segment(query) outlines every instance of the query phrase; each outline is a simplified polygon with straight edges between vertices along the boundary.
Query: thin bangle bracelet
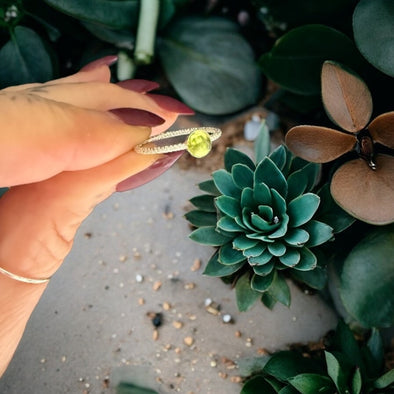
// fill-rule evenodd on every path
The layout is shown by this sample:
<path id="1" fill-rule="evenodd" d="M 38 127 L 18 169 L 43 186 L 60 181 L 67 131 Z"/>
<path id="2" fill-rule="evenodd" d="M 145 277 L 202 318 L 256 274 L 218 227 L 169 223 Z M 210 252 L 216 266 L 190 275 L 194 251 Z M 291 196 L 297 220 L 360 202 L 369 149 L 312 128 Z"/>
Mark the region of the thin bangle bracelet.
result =
<path id="1" fill-rule="evenodd" d="M 50 280 L 50 278 L 46 278 L 38 279 L 29 278 L 18 275 L 15 274 L 8 271 L 3 268 L 0 267 L 0 273 L 1 273 L 10 278 L 17 281 L 30 284 L 39 284 L 48 283 Z"/>
<path id="2" fill-rule="evenodd" d="M 197 128 L 192 128 L 166 132 L 150 138 L 135 147 L 134 149 L 137 153 L 144 154 L 152 154 L 169 153 L 178 151 L 187 150 L 193 157 L 200 158 L 206 156 L 210 151 L 212 147 L 212 142 L 218 139 L 221 135 L 221 130 L 216 128 L 208 127 L 199 127 Z M 175 139 L 180 136 L 184 136 L 188 136 L 185 142 L 166 145 L 157 145 L 151 143 L 153 143 L 170 139 Z M 152 144 L 154 146 L 145 146 L 148 144 Z"/>

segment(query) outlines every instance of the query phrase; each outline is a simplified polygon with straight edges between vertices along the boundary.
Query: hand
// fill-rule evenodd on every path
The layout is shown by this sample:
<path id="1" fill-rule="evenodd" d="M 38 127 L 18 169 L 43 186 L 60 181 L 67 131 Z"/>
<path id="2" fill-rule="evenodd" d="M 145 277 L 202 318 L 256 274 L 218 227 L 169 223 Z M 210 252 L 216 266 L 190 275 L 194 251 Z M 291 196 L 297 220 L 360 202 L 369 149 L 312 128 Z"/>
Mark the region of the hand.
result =
<path id="1" fill-rule="evenodd" d="M 107 57 L 87 66 L 75 75 L 43 84 L 32 84 L 13 87 L 0 91 L 0 146 L 3 151 L 0 157 L 0 186 L 11 187 L 0 199 L 0 267 L 18 275 L 30 278 L 47 278 L 54 274 L 70 250 L 78 227 L 95 206 L 117 190 L 121 191 L 141 185 L 159 175 L 172 165 L 182 152 L 168 155 L 138 155 L 132 148 L 146 139 L 167 129 L 176 119 L 180 113 L 193 113 L 185 106 L 172 98 L 145 93 L 158 85 L 147 81 L 133 80 L 115 84 L 109 83 L 110 73 L 108 65 L 117 58 Z M 0 273 L 0 375 L 8 363 L 21 337 L 26 322 L 46 286 L 18 282 Z"/>

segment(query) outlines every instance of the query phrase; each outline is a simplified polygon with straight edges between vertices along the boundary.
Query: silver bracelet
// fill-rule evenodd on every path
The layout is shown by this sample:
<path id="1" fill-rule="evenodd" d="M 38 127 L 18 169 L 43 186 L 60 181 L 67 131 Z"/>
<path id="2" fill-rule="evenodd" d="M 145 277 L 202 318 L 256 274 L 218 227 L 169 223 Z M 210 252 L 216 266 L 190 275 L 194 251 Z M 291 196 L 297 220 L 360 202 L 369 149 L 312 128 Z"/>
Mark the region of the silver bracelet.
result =
<path id="1" fill-rule="evenodd" d="M 144 154 L 152 154 L 169 153 L 183 150 L 187 150 L 193 157 L 200 158 L 206 156 L 210 151 L 212 147 L 212 142 L 218 139 L 221 135 L 221 130 L 216 128 L 208 127 L 199 127 L 197 128 L 192 128 L 166 132 L 155 136 L 148 139 L 134 148 L 137 153 Z M 186 141 L 179 143 L 175 143 L 167 145 L 160 145 L 161 141 L 165 141 L 171 139 L 176 139 L 181 136 L 187 136 Z M 158 142 L 159 144 L 154 144 Z"/>
<path id="2" fill-rule="evenodd" d="M 39 284 L 48 283 L 50 280 L 50 278 L 35 279 L 31 278 L 24 277 L 10 272 L 0 267 L 0 273 L 14 280 L 25 283 L 32 284 Z"/>

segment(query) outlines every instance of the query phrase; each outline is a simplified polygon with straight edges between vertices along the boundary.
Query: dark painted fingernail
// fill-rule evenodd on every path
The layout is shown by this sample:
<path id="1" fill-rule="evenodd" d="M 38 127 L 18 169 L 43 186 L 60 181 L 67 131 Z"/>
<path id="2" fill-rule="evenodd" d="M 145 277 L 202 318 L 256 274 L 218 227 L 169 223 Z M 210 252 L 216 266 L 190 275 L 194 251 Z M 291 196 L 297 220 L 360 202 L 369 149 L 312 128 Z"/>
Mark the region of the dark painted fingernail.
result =
<path id="1" fill-rule="evenodd" d="M 149 94 L 149 97 L 153 99 L 159 106 L 166 110 L 177 113 L 186 115 L 190 115 L 195 114 L 193 110 L 183 103 L 171 97 L 163 95 L 151 94 Z"/>
<path id="2" fill-rule="evenodd" d="M 157 115 L 152 113 L 148 111 L 138 109 L 130 108 L 118 108 L 108 111 L 115 115 L 119 118 L 125 123 L 129 125 L 154 127 L 162 124 L 166 121 Z"/>
<path id="3" fill-rule="evenodd" d="M 128 80 L 122 81 L 117 83 L 117 85 L 125 89 L 133 91 L 140 93 L 144 93 L 157 89 L 160 85 L 157 83 L 152 81 L 140 79 L 130 79 L 132 80 Z"/>
<path id="4" fill-rule="evenodd" d="M 99 67 L 103 65 L 111 66 L 112 65 L 118 60 L 118 56 L 114 55 L 109 55 L 111 56 L 108 56 L 101 58 L 89 63 L 82 68 L 81 67 L 81 71 L 89 71 Z"/>
<path id="5" fill-rule="evenodd" d="M 174 152 L 167 154 L 163 157 L 159 159 L 149 167 L 142 171 L 119 183 L 116 188 L 116 191 L 120 192 L 129 190 L 134 189 L 147 183 L 158 177 L 171 167 L 184 152 L 183 150 L 179 152 Z"/>

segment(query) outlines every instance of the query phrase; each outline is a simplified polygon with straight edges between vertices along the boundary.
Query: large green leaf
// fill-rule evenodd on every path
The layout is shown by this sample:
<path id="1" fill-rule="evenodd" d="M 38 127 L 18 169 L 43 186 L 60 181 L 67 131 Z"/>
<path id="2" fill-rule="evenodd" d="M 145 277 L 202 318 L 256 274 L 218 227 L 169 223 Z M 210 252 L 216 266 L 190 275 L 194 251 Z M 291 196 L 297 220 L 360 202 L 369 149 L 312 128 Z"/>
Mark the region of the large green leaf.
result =
<path id="1" fill-rule="evenodd" d="M 254 179 L 255 185 L 262 183 L 266 184 L 267 186 L 276 190 L 281 196 L 285 198 L 287 194 L 287 182 L 283 174 L 272 160 L 268 156 L 259 163 L 255 171 L 254 175 Z"/>
<path id="2" fill-rule="evenodd" d="M 235 289 L 236 293 L 236 298 L 237 304 L 239 311 L 246 311 L 250 309 L 255 302 L 262 294 L 251 288 L 250 279 L 250 274 L 251 273 L 247 272 L 239 278 L 236 283 Z"/>
<path id="3" fill-rule="evenodd" d="M 315 213 L 318 207 L 320 202 L 320 198 L 316 195 L 312 193 L 308 193 L 300 196 L 296 198 L 289 203 L 287 212 L 290 218 L 289 225 L 292 227 L 297 227 L 302 225 L 308 222 L 312 217 Z"/>
<path id="4" fill-rule="evenodd" d="M 394 78 L 394 30 L 393 26 L 394 14 L 394 2 L 391 0 L 361 0 L 355 9 L 353 17 L 353 28 L 355 43 L 362 54 L 370 63 L 381 71 Z"/>
<path id="5" fill-rule="evenodd" d="M 223 194 L 232 197 L 236 198 L 236 199 L 240 197 L 241 193 L 241 190 L 234 184 L 233 179 L 230 173 L 223 169 L 222 169 L 215 171 L 212 175 L 215 184 L 218 190 Z"/>
<path id="6" fill-rule="evenodd" d="M 192 225 L 196 227 L 211 226 L 215 226 L 217 221 L 217 217 L 215 213 L 208 212 L 199 210 L 193 210 L 186 213 L 185 217 Z"/>
<path id="7" fill-rule="evenodd" d="M 275 394 L 276 392 L 268 382 L 267 383 L 265 379 L 262 375 L 258 375 L 247 381 L 243 387 L 240 393 L 241 394 L 262 394 L 260 393 L 269 394 Z"/>
<path id="8" fill-rule="evenodd" d="M 44 82 L 53 78 L 53 72 L 51 59 L 46 49 L 45 45 L 39 36 L 32 30 L 22 26 L 17 26 L 11 34 L 11 39 L 0 49 L 0 62 L 1 66 L 0 73 L 0 88 L 8 86 L 34 82 Z"/>
<path id="9" fill-rule="evenodd" d="M 82 1 L 78 0 L 43 0 L 48 4 L 59 11 L 71 16 L 82 21 L 93 22 L 109 28 L 118 29 L 131 29 L 135 27 L 137 23 L 138 17 L 139 0 L 86 0 Z"/>
<path id="10" fill-rule="evenodd" d="M 393 385 L 394 381 L 394 369 L 391 369 L 391 370 L 387 372 L 377 379 L 374 383 L 374 387 L 381 389 L 384 388 L 388 387 L 389 385 Z"/>
<path id="11" fill-rule="evenodd" d="M 269 295 L 284 305 L 289 307 L 291 302 L 291 297 L 290 290 L 282 274 L 278 273 L 278 271 L 273 271 L 274 273 L 274 278 L 268 290 Z"/>
<path id="12" fill-rule="evenodd" d="M 289 383 L 294 386 L 297 390 L 303 394 L 313 394 L 320 393 L 322 394 L 327 393 L 331 393 L 335 392 L 331 381 L 328 377 L 317 374 L 305 373 L 296 376 L 289 379 Z"/>
<path id="13" fill-rule="evenodd" d="M 394 273 L 393 266 L 394 244 L 394 226 L 387 226 L 377 229 L 371 232 L 365 237 L 354 247 L 345 260 L 341 276 L 341 283 L 340 292 L 344 305 L 349 313 L 359 321 L 364 327 L 386 327 L 394 325 Z"/>
<path id="14" fill-rule="evenodd" d="M 320 76 L 322 64 L 326 60 L 333 60 L 347 65 L 355 70 L 359 70 L 363 60 L 350 38 L 338 31 L 329 27 L 321 25 L 305 25 L 292 30 L 278 40 L 270 52 L 264 54 L 259 61 L 264 73 L 271 79 L 292 92 L 309 95 L 315 95 L 320 93 Z"/>
<path id="15" fill-rule="evenodd" d="M 302 357 L 302 354 L 292 351 L 283 351 L 275 353 L 271 357 L 271 358 L 264 367 L 263 372 L 273 376 L 279 380 L 286 383 L 288 379 L 302 373 L 318 373 L 321 371 L 321 367 L 317 361 L 310 358 Z"/>
<path id="16" fill-rule="evenodd" d="M 347 381 L 349 378 L 349 374 L 350 370 L 349 370 L 341 364 L 341 360 L 337 358 L 335 354 L 325 351 L 325 356 L 327 367 L 327 372 L 328 374 L 335 384 L 335 385 L 338 390 L 339 394 L 346 394 L 350 391 L 347 390 Z"/>
<path id="17" fill-rule="evenodd" d="M 206 227 L 201 227 L 193 231 L 189 236 L 193 241 L 203 244 L 213 246 L 220 246 L 225 244 L 230 241 L 230 238 L 223 235 L 216 231 L 214 226 L 204 226 Z"/>
<path id="18" fill-rule="evenodd" d="M 313 289 L 322 290 L 325 286 L 327 282 L 327 274 L 326 270 L 318 266 L 312 270 L 307 271 L 291 270 L 291 276 L 296 280 L 302 282 L 306 284 Z"/>
<path id="19" fill-rule="evenodd" d="M 214 204 L 214 197 L 216 196 L 208 195 L 199 195 L 201 196 L 196 196 L 190 199 L 190 202 L 197 208 L 202 211 L 215 213 L 216 212 L 216 208 Z"/>
<path id="20" fill-rule="evenodd" d="M 243 164 L 247 166 L 252 170 L 254 171 L 255 169 L 255 165 L 251 158 L 244 153 L 240 151 L 233 148 L 228 148 L 225 153 L 224 158 L 224 165 L 225 169 L 229 172 L 231 172 L 232 168 L 235 164 Z"/>
<path id="21" fill-rule="evenodd" d="M 220 18 L 213 18 L 187 17 L 174 22 L 159 44 L 159 54 L 167 76 L 177 92 L 188 105 L 201 112 L 214 115 L 232 113 L 256 102 L 260 91 L 260 74 L 254 60 L 253 52 L 246 40 L 238 32 L 237 26 L 228 20 Z"/>

